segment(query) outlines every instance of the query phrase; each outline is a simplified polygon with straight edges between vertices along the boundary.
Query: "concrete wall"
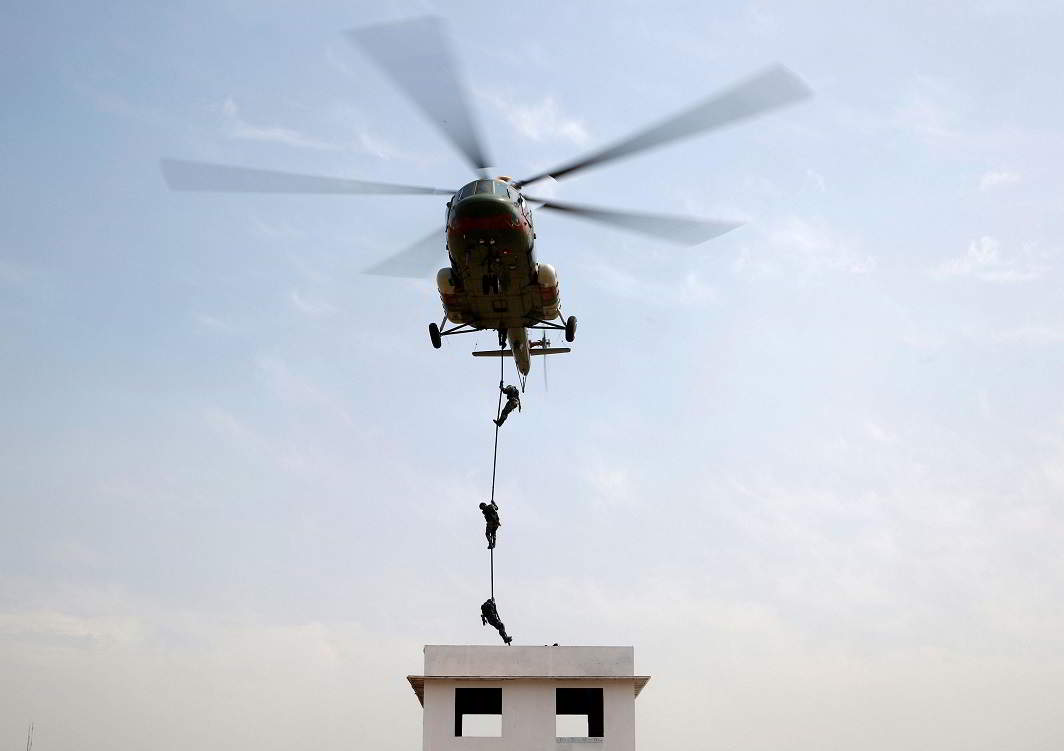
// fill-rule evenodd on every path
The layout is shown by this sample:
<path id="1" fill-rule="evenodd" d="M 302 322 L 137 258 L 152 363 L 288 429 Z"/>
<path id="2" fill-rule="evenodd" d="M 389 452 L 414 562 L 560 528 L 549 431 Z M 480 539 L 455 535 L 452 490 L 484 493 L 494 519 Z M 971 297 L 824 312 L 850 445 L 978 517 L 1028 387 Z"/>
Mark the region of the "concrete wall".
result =
<path id="1" fill-rule="evenodd" d="M 556 680 L 515 679 L 496 682 L 489 681 L 435 680 L 426 677 L 424 692 L 424 751 L 634 751 L 634 696 L 632 683 L 628 681 Z M 599 687 L 603 688 L 604 738 L 573 743 L 559 742 L 555 736 L 555 689 L 559 687 Z M 498 687 L 502 689 L 502 738 L 454 737 L 454 705 L 455 687 L 466 687 Z M 494 669 L 498 665 L 490 660 L 484 660 L 483 670 Z M 428 648 L 426 648 L 426 674 L 428 670 Z M 449 670 L 454 663 L 444 662 L 444 666 Z M 519 648 L 502 648 L 513 653 Z"/>
<path id="2" fill-rule="evenodd" d="M 630 647 L 592 647 L 582 646 L 548 647 L 522 646 L 518 647 L 496 646 L 443 646 L 429 645 L 424 648 L 424 674 L 430 676 L 632 676 L 634 672 L 634 649 Z"/>

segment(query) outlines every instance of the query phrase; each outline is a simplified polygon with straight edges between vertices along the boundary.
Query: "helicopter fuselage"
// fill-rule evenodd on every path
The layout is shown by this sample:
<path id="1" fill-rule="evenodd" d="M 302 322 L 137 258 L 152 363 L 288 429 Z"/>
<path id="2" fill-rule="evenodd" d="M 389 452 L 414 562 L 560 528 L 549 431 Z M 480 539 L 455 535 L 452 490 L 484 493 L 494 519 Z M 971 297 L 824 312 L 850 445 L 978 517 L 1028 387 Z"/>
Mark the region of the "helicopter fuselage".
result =
<path id="1" fill-rule="evenodd" d="M 437 283 L 447 319 L 453 323 L 505 333 L 519 371 L 526 375 L 529 369 L 529 346 L 526 327 L 559 317 L 560 296 L 557 275 L 551 266 L 537 262 L 535 254 L 535 234 L 531 209 L 524 197 L 505 180 L 481 179 L 470 183 L 457 192 L 447 204 L 447 244 L 450 266 L 437 272 Z"/>

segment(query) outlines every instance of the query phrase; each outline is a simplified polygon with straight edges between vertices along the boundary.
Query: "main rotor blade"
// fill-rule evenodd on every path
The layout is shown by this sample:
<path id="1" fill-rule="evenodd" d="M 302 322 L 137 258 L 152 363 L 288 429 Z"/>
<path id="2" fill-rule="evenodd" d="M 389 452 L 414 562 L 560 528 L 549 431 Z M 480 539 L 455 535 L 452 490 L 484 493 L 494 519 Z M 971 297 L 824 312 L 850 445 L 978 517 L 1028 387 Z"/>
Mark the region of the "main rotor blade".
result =
<path id="1" fill-rule="evenodd" d="M 744 120 L 799 101 L 811 96 L 811 90 L 794 74 L 782 66 L 775 66 L 703 101 L 692 108 L 594 153 L 549 171 L 539 174 L 516 183 L 519 188 L 551 176 L 555 179 L 614 160 L 619 159 L 678 140 Z"/>
<path id="2" fill-rule="evenodd" d="M 373 275 L 412 278 L 425 278 L 440 264 L 446 243 L 445 229 L 434 229 L 431 233 L 399 252 L 366 269 L 362 273 Z"/>
<path id="3" fill-rule="evenodd" d="M 676 216 L 619 211 L 576 204 L 560 203 L 556 201 L 525 196 L 528 201 L 542 202 L 538 209 L 563 212 L 573 216 L 622 228 L 631 231 L 685 245 L 697 245 L 739 227 L 743 223 L 706 220 Z"/>
<path id="4" fill-rule="evenodd" d="M 489 160 L 480 140 L 442 21 L 434 16 L 373 26 L 348 31 L 348 38 L 372 60 L 451 142 L 464 156 L 476 172 L 489 166 Z"/>
<path id="5" fill-rule="evenodd" d="M 169 159 L 162 159 L 161 167 L 165 181 L 172 190 L 213 192 L 291 194 L 397 194 L 452 195 L 455 191 L 447 189 L 363 181 L 349 179 L 308 175 L 201 162 Z"/>

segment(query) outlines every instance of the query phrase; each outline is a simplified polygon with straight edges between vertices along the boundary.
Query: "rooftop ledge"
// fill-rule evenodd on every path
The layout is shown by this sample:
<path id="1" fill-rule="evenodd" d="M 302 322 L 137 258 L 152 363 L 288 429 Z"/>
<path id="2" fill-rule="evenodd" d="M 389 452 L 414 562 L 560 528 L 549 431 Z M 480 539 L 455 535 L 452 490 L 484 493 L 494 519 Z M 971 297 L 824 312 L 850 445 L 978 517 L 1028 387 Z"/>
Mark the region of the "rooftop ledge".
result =
<path id="1" fill-rule="evenodd" d="M 476 677 L 480 676 L 535 677 L 632 677 L 634 673 L 634 648 L 627 646 L 510 646 L 426 645 L 424 649 L 424 675 L 429 676 L 453 676 Z"/>
<path id="2" fill-rule="evenodd" d="M 492 682 L 539 680 L 555 682 L 566 681 L 590 681 L 598 683 L 632 681 L 634 694 L 637 698 L 650 679 L 650 676 L 589 676 L 585 675 L 571 676 L 473 676 L 466 675 L 457 676 L 430 676 L 408 675 L 407 679 L 422 706 L 424 706 L 424 687 L 426 680 L 435 681 Z"/>
<path id="3" fill-rule="evenodd" d="M 426 680 L 497 682 L 520 680 L 553 681 L 593 681 L 597 683 L 631 681 L 635 696 L 638 696 L 651 677 L 634 675 L 634 649 L 629 646 L 515 646 L 425 645 L 424 650 L 424 675 L 413 675 L 406 677 L 422 705 L 424 705 L 424 686 Z"/>

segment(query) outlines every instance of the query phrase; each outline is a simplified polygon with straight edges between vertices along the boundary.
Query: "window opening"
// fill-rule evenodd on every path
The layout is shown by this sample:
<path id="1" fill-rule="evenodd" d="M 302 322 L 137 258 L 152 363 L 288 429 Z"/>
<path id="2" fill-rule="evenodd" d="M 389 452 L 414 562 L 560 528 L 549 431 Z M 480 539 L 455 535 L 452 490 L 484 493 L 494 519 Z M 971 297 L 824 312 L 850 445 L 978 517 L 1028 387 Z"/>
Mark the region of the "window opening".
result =
<path id="1" fill-rule="evenodd" d="M 479 180 L 476 185 L 476 194 L 493 194 L 493 180 Z"/>
<path id="2" fill-rule="evenodd" d="M 455 688 L 455 737 L 502 737 L 502 688 Z"/>
<path id="3" fill-rule="evenodd" d="M 556 737 L 586 737 L 599 738 L 604 737 L 603 706 L 603 688 L 556 688 Z"/>

